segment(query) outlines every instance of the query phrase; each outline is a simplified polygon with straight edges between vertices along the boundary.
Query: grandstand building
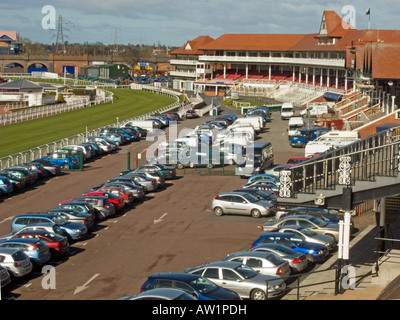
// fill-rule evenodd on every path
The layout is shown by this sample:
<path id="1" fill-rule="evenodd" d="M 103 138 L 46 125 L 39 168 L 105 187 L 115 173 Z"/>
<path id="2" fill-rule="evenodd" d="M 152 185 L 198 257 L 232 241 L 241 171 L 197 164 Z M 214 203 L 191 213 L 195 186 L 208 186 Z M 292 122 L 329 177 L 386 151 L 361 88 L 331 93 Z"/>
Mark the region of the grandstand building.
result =
<path id="1" fill-rule="evenodd" d="M 397 57 L 400 52 L 400 31 L 392 30 L 359 30 L 348 24 L 334 11 L 324 11 L 318 33 L 312 34 L 225 34 L 216 39 L 202 36 L 188 42 L 180 48 L 171 52 L 173 58 L 169 61 L 176 71 L 170 73 L 174 78 L 174 89 L 199 91 L 213 95 L 224 95 L 234 90 L 248 93 L 252 92 L 264 95 L 272 95 L 275 89 L 285 86 L 293 89 L 293 84 L 300 85 L 311 92 L 346 92 L 358 88 L 372 89 L 378 87 L 392 91 L 391 95 L 396 95 L 400 76 L 400 63 Z"/>

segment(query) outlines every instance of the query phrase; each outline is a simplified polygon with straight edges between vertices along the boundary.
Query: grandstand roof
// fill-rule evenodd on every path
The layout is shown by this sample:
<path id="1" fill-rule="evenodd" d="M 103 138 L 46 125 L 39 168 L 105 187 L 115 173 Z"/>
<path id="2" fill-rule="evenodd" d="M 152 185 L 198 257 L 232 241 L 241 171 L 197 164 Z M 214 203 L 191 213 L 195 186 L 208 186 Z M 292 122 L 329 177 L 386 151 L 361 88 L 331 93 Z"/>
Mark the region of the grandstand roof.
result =
<path id="1" fill-rule="evenodd" d="M 378 44 L 372 44 L 371 58 L 372 70 L 372 78 L 377 79 L 400 79 L 400 61 L 398 58 L 400 55 L 400 43 L 392 44 L 384 44 L 380 43 Z"/>
<path id="2" fill-rule="evenodd" d="M 208 36 L 199 36 L 193 40 L 189 41 L 183 46 L 169 53 L 172 54 L 179 54 L 194 55 L 198 55 L 203 54 L 203 51 L 199 48 L 208 43 L 214 40 L 214 39 Z"/>

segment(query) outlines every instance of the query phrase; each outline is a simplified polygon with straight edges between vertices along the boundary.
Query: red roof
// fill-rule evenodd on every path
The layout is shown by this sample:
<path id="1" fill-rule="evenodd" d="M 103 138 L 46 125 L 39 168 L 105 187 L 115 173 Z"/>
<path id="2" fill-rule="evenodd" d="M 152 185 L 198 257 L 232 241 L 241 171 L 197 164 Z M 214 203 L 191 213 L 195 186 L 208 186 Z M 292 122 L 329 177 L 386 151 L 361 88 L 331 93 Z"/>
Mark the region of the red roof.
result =
<path id="1" fill-rule="evenodd" d="M 202 46 L 214 40 L 214 39 L 208 36 L 200 36 L 195 39 L 190 41 L 189 41 L 183 46 L 171 52 L 170 54 L 175 55 L 181 54 L 192 55 L 199 55 L 203 54 L 203 51 L 199 49 Z"/>

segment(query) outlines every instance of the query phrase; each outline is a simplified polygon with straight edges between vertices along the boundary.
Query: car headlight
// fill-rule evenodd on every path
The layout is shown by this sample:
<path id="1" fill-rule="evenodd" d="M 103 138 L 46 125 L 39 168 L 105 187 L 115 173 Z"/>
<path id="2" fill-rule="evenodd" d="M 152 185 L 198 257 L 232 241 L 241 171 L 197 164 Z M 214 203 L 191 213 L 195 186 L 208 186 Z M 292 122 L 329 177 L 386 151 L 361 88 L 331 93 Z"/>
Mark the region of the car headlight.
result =
<path id="1" fill-rule="evenodd" d="M 313 250 L 310 249 L 309 252 L 309 254 L 316 254 L 317 252 Z"/>

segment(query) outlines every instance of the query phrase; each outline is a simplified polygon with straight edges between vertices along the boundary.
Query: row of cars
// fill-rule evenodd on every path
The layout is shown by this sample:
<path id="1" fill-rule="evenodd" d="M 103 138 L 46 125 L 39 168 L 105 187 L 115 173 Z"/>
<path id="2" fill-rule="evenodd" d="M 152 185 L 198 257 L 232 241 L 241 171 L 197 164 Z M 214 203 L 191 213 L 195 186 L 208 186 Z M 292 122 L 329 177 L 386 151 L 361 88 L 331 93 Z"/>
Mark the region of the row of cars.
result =
<path id="1" fill-rule="evenodd" d="M 309 270 L 317 263 L 322 263 L 336 250 L 339 233 L 339 222 L 341 218 L 339 213 L 320 209 L 304 207 L 277 208 L 277 196 L 279 189 L 279 170 L 274 171 L 270 169 L 262 173 L 253 175 L 239 188 L 230 192 L 220 192 L 212 201 L 211 208 L 216 216 L 220 216 L 225 214 L 246 215 L 257 218 L 270 216 L 270 220 L 262 225 L 262 232 L 258 239 L 253 240 L 247 250 L 230 253 L 220 260 L 194 267 L 184 269 L 180 272 L 161 272 L 150 275 L 143 284 L 140 293 L 134 296 L 128 296 L 120 298 L 133 300 L 150 299 L 172 299 L 227 300 L 250 299 L 255 300 L 278 299 L 284 296 L 287 291 L 287 284 L 293 279 L 292 275 L 300 274 Z M 282 168 L 288 168 L 293 164 L 287 164 Z"/>
<path id="2" fill-rule="evenodd" d="M 23 278 L 39 267 L 56 259 L 63 259 L 69 255 L 71 244 L 86 239 L 95 228 L 98 223 L 113 216 L 132 205 L 145 199 L 147 193 L 166 188 L 165 180 L 176 178 L 176 170 L 166 166 L 145 164 L 133 170 L 122 171 L 119 176 L 110 179 L 99 185 L 93 187 L 76 198 L 63 201 L 53 208 L 42 212 L 27 213 L 15 216 L 11 223 L 11 232 L 0 237 L 0 272 L 1 288 L 5 287 L 15 278 Z M 68 146 L 55 153 L 47 155 L 46 159 L 39 159 L 34 162 L 42 163 L 46 161 L 48 165 L 57 168 L 57 175 L 64 168 L 71 168 L 70 166 L 55 164 L 56 157 L 50 157 L 56 154 L 63 158 L 76 159 L 78 153 L 83 155 L 85 161 L 108 152 L 117 151 L 122 144 L 137 140 L 146 136 L 147 132 L 138 128 L 128 128 L 138 133 L 135 138 L 125 139 L 119 143 L 112 139 L 113 135 L 119 135 L 130 130 L 115 130 L 119 128 L 104 128 L 98 137 L 88 137 L 86 143 Z M 17 167 L 28 165 L 24 164 L 4 170 L 8 173 L 17 172 Z M 22 170 L 29 170 L 25 166 Z"/>

